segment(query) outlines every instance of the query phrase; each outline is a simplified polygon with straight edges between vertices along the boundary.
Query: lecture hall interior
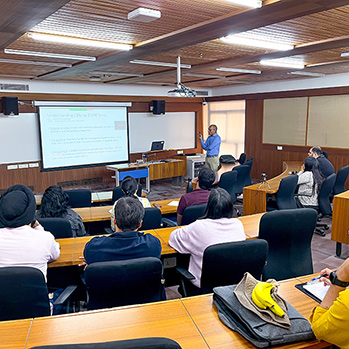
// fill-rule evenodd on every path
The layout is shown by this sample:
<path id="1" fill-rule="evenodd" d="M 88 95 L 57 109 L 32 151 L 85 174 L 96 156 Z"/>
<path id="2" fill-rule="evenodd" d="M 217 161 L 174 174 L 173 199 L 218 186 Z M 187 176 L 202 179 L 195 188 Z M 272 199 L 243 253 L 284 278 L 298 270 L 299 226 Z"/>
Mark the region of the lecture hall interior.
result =
<path id="1" fill-rule="evenodd" d="M 305 232 L 298 228 L 297 250 L 308 249 L 300 259 L 310 260 L 310 268 L 282 277 L 272 277 L 279 282 L 277 293 L 307 320 L 321 300 L 301 286 L 318 275 L 323 268 L 337 269 L 349 255 L 349 185 L 346 181 L 349 170 L 349 117 L 349 0 L 119 0 L 13 0 L 1 2 L 0 39 L 0 143 L 0 196 L 16 184 L 26 185 L 34 193 L 38 210 L 45 189 L 56 184 L 65 191 L 88 188 L 92 192 L 88 207 L 72 207 L 82 218 L 87 235 L 56 239 L 60 245 L 60 258 L 48 264 L 47 279 L 48 291 L 73 284 L 75 288 L 66 307 L 57 315 L 47 316 L 11 317 L 0 322 L 0 348 L 29 348 L 69 344 L 114 342 L 100 348 L 253 348 L 253 342 L 226 325 L 213 287 L 237 284 L 241 279 L 224 285 L 212 283 L 207 293 L 182 298 L 182 274 L 189 261 L 188 255 L 182 255 L 169 244 L 170 235 L 177 227 L 171 226 L 171 218 L 176 216 L 178 201 L 187 190 L 188 178 L 196 185 L 197 172 L 204 165 L 205 153 L 198 136 L 208 137 L 207 130 L 210 125 L 217 125 L 221 143 L 219 155 L 232 155 L 237 160 L 243 152 L 250 159 L 249 175 L 240 191 L 233 194 L 236 218 L 242 222 L 248 243 L 261 242 L 269 218 L 285 212 L 278 204 L 278 189 L 284 179 L 297 176 L 310 148 L 319 146 L 333 166 L 336 175 L 326 197 L 327 212 L 320 204 L 321 188 L 314 224 L 307 247 L 300 247 Z M 163 288 L 160 301 L 143 301 L 91 310 L 81 264 L 85 245 L 95 236 L 109 233 L 114 190 L 128 174 L 134 176 L 143 187 L 142 194 L 162 212 L 162 226 L 142 229 L 160 240 L 162 251 L 161 255 Z M 273 345 L 284 348 L 328 348 L 332 342 L 297 333 L 295 342 L 276 341 Z M 273 236 L 268 243 L 267 266 L 272 267 L 272 253 L 290 246 L 274 247 L 283 240 Z M 1 299 L 13 287 L 21 287 L 0 280 Z M 222 163 L 214 187 L 225 172 L 239 172 Z M 337 181 L 342 169 L 347 171 L 340 191 L 335 191 Z M 265 343 L 263 338 L 251 331 L 256 341 Z M 286 251 L 278 267 L 287 262 Z M 230 274 L 225 264 L 222 274 Z M 294 208 L 291 215 L 304 211 Z M 326 228 L 317 227 L 321 222 L 327 224 Z M 0 299 L 0 313 L 5 310 Z M 259 280 L 265 281 L 261 270 Z"/>

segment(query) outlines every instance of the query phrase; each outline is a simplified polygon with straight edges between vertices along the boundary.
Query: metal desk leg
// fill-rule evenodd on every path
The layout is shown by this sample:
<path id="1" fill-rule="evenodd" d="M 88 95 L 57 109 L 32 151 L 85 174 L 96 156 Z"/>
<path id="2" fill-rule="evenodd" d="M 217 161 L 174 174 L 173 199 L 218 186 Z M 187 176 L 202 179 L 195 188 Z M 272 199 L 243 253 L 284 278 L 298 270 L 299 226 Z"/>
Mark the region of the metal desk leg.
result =
<path id="1" fill-rule="evenodd" d="M 116 188 L 117 187 L 119 186 L 119 171 L 117 170 L 115 172 Z"/>
<path id="2" fill-rule="evenodd" d="M 148 194 L 150 191 L 150 183 L 149 172 L 148 175 L 146 178 L 146 190 Z"/>
<path id="3" fill-rule="evenodd" d="M 342 248 L 342 244 L 338 242 L 336 242 L 336 255 L 337 257 L 341 257 Z"/>

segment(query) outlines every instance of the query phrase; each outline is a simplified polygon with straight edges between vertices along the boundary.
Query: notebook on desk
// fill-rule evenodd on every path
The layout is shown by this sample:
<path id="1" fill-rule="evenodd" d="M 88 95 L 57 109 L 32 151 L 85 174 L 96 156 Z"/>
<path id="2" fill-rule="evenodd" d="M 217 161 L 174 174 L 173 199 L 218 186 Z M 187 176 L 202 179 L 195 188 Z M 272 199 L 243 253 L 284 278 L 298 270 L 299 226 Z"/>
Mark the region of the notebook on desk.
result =
<path id="1" fill-rule="evenodd" d="M 295 287 L 313 299 L 319 303 L 321 303 L 327 293 L 329 286 L 326 286 L 323 281 L 322 283 L 321 281 L 311 284 L 304 283 L 295 285 Z"/>

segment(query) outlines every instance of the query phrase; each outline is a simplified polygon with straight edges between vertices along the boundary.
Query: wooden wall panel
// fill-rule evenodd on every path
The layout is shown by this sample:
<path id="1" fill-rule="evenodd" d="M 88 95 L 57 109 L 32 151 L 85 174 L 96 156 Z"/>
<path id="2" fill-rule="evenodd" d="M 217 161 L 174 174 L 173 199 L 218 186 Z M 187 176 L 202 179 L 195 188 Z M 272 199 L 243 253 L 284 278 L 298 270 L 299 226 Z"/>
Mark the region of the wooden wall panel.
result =
<path id="1" fill-rule="evenodd" d="M 42 172 L 37 168 L 7 170 L 7 165 L 0 165 L 0 193 L 15 184 L 23 184 L 29 186 L 36 193 L 43 192 L 48 186 L 60 183 L 66 189 L 97 183 L 110 183 L 114 182 L 111 171 L 106 170 L 104 166 L 91 167 L 67 170 Z M 163 99 L 166 101 L 166 112 L 196 112 L 196 129 L 195 134 L 203 131 L 202 98 L 196 98 L 192 99 L 182 98 L 153 97 L 149 96 L 143 97 L 134 96 L 72 95 L 34 94 L 15 94 L 3 93 L 2 96 L 18 96 L 20 100 L 24 101 L 30 105 L 19 106 L 20 113 L 31 113 L 37 110 L 30 106 L 31 100 L 45 100 L 78 101 L 82 100 L 87 101 L 128 101 L 133 102 L 132 107 L 128 109 L 130 113 L 135 112 L 149 112 L 149 107 L 152 100 Z M 177 155 L 177 151 L 166 151 L 157 153 L 152 159 L 162 159 L 171 157 Z M 196 138 L 196 148 L 190 149 L 183 149 L 184 153 L 202 152 L 201 146 Z M 142 157 L 141 153 L 137 154 L 131 154 L 130 159 L 132 162 Z M 178 127 L 185 127 L 185 125 L 178 125 Z"/>

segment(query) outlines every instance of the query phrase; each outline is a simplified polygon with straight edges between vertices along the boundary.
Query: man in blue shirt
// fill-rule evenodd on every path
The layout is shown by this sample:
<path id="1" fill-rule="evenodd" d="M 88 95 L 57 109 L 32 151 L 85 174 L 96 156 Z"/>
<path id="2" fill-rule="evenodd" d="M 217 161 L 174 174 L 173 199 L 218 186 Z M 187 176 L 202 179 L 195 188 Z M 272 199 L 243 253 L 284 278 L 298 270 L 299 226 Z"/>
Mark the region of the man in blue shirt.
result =
<path id="1" fill-rule="evenodd" d="M 198 135 L 202 146 L 205 151 L 206 149 L 206 156 L 205 165 L 212 169 L 215 172 L 217 172 L 219 167 L 219 154 L 221 142 L 221 138 L 217 133 L 217 126 L 213 124 L 209 126 L 208 131 L 209 136 L 205 142 L 200 132 L 199 135 Z"/>

